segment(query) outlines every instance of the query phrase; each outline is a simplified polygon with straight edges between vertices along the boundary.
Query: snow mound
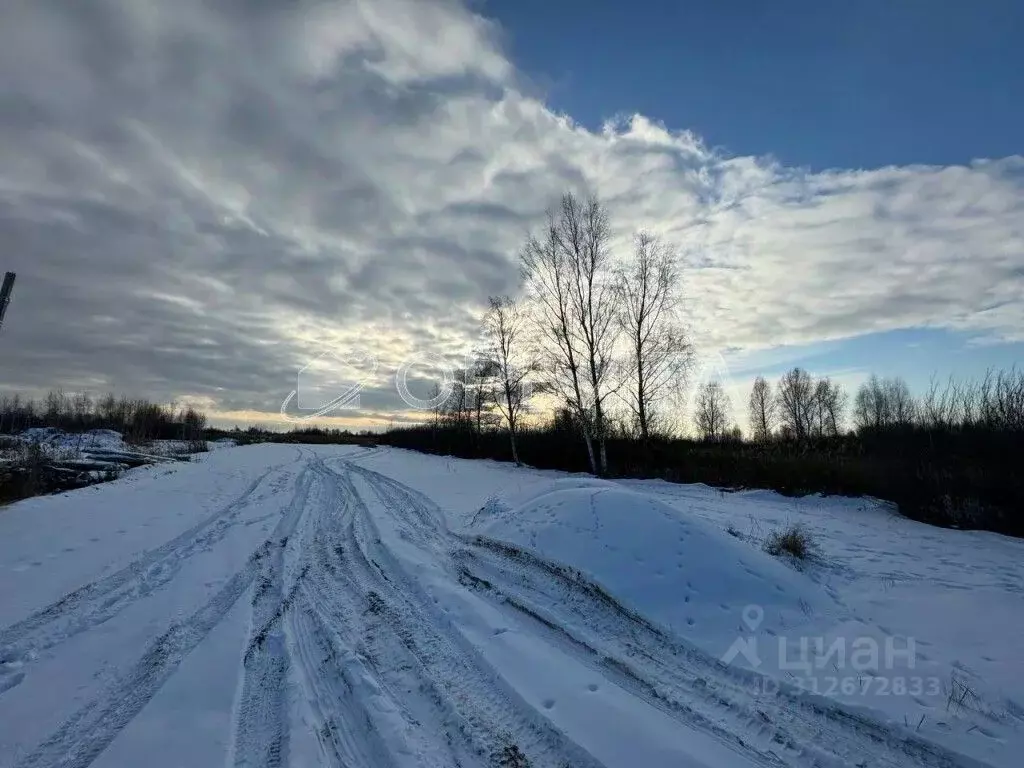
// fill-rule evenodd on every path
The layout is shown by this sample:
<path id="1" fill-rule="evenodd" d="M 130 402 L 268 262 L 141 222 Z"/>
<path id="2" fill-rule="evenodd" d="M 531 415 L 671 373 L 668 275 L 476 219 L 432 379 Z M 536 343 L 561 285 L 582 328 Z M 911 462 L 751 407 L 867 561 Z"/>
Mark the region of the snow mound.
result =
<path id="1" fill-rule="evenodd" d="M 556 482 L 492 517 L 480 530 L 483 535 L 529 549 L 541 557 L 576 569 L 651 620 L 719 656 L 724 656 L 739 634 L 780 634 L 817 622 L 837 609 L 833 599 L 813 580 L 756 548 L 737 540 L 707 522 L 675 509 L 648 495 L 632 492 L 615 483 L 571 478 Z"/>

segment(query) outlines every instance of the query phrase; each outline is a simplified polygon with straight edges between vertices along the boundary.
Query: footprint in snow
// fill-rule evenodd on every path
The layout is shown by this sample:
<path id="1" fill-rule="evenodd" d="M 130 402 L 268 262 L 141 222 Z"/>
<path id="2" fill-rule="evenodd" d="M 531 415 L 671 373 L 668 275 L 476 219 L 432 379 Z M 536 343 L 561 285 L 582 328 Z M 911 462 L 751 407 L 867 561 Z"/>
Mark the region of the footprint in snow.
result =
<path id="1" fill-rule="evenodd" d="M 548 710 L 552 709 L 555 705 L 556 701 L 553 699 L 545 699 L 542 703 L 544 708 Z"/>
<path id="2" fill-rule="evenodd" d="M 494 636 L 499 636 L 508 632 L 508 628 L 496 628 L 493 632 Z"/>
<path id="3" fill-rule="evenodd" d="M 587 685 L 587 689 L 591 692 L 595 692 L 597 691 L 599 687 L 596 683 L 591 683 Z"/>

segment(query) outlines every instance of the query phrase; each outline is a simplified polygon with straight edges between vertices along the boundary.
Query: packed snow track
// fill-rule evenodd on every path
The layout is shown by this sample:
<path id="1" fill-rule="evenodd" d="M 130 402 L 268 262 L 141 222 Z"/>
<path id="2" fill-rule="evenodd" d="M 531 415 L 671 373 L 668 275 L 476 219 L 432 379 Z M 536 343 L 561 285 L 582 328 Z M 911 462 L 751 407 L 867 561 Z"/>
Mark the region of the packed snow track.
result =
<path id="1" fill-rule="evenodd" d="M 972 766 L 988 764 L 907 728 L 897 728 L 862 709 L 764 680 L 758 672 L 729 665 L 615 597 L 583 572 L 521 545 L 466 528 L 455 529 L 441 503 L 383 470 L 380 448 L 256 446 L 225 450 L 178 469 L 147 468 L 106 486 L 23 503 L 0 513 L 0 531 L 8 537 L 0 627 L 0 767 L 103 766 L 329 766 L 333 768 L 427 766 L 675 767 L 684 766 Z"/>

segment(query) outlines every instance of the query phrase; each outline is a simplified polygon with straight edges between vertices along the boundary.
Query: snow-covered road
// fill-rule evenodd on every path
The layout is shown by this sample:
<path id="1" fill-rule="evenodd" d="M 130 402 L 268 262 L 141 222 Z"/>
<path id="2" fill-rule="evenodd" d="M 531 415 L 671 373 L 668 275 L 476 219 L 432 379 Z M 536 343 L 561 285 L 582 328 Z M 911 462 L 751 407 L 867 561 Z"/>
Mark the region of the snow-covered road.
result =
<path id="1" fill-rule="evenodd" d="M 195 464 L 140 469 L 113 483 L 16 505 L 0 513 L 0 766 L 554 766 L 968 766 L 1000 763 L 1017 736 L 1013 722 L 986 730 L 1004 749 L 983 749 L 883 720 L 880 710 L 810 693 L 773 673 L 720 662 L 714 644 L 738 634 L 731 600 L 716 594 L 712 613 L 700 598 L 723 588 L 743 604 L 755 600 L 772 614 L 764 629 L 773 636 L 811 613 L 848 628 L 829 590 L 699 519 L 690 519 L 646 493 L 613 484 L 482 463 L 458 462 L 379 449 L 265 445 L 218 451 Z M 566 544 L 601 540 L 612 555 L 630 545 L 626 531 L 635 531 L 661 588 L 635 581 L 644 557 L 595 562 L 589 549 L 576 564 Z M 580 508 L 588 522 L 566 540 L 550 521 L 568 525 Z M 686 606 L 678 626 L 660 604 Z M 660 529 L 643 523 L 644 504 L 660 517 Z M 530 501 L 515 512 L 510 499 L 526 494 Z M 617 533 L 613 521 L 625 511 L 632 516 Z M 685 555 L 693 571 L 669 559 Z"/>

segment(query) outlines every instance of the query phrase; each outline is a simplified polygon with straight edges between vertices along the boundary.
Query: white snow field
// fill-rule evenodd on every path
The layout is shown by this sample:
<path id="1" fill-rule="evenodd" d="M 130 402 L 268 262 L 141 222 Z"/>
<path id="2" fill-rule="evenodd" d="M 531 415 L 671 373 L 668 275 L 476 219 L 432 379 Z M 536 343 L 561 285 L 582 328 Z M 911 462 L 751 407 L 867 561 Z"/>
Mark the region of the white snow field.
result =
<path id="1" fill-rule="evenodd" d="M 377 448 L 259 445 L 218 450 L 190 463 L 141 467 L 110 483 L 0 508 L 0 766 L 144 766 L 148 768 L 223 766 L 515 766 L 663 768 L 757 766 L 1019 766 L 1024 747 L 1024 542 L 995 535 L 930 528 L 899 517 L 883 504 L 864 499 L 786 498 L 765 491 L 727 494 L 709 488 L 644 481 L 618 482 Z M 768 531 L 799 523 L 815 539 L 815 555 L 803 564 L 772 557 L 760 545 Z"/>

